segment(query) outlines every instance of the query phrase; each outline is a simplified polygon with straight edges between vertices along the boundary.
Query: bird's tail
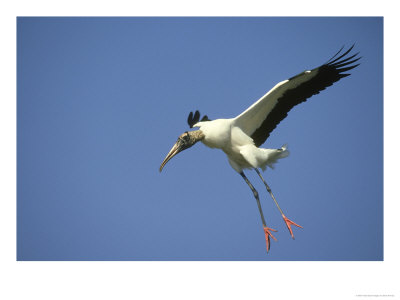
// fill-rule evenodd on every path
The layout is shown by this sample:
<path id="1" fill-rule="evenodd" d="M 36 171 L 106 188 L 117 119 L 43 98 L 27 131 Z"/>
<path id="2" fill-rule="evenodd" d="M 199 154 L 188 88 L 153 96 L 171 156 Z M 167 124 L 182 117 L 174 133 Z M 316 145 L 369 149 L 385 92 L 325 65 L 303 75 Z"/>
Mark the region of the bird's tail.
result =
<path id="1" fill-rule="evenodd" d="M 287 144 L 284 144 L 281 148 L 277 149 L 262 149 L 264 153 L 265 157 L 264 162 L 261 166 L 261 167 L 264 172 L 267 166 L 273 169 L 275 165 L 279 159 L 285 158 L 290 154 Z"/>

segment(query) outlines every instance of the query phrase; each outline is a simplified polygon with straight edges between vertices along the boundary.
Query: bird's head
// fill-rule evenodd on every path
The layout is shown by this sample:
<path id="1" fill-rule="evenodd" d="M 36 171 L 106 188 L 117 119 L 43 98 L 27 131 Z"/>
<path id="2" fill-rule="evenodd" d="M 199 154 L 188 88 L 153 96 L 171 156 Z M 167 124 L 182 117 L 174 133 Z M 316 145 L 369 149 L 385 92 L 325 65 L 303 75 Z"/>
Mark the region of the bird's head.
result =
<path id="1" fill-rule="evenodd" d="M 180 152 L 191 147 L 196 143 L 204 138 L 204 135 L 201 130 L 197 130 L 195 131 L 185 132 L 178 137 L 177 141 L 165 158 L 162 163 L 159 170 L 161 172 L 164 167 L 169 160 Z"/>

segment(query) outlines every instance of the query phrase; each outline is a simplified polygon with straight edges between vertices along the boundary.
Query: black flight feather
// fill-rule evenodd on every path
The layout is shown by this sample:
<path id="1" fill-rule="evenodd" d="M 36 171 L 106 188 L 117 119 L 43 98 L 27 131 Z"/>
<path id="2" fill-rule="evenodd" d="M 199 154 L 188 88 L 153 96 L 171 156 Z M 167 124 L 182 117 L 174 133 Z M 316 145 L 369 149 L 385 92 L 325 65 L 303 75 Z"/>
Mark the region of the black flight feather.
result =
<path id="1" fill-rule="evenodd" d="M 190 112 L 188 116 L 187 122 L 191 129 L 194 125 L 199 122 L 200 118 L 200 113 L 197 109 L 193 115 L 193 112 Z M 202 117 L 201 121 L 210 121 L 210 119 L 208 119 L 207 115 L 206 115 Z"/>
<path id="2" fill-rule="evenodd" d="M 278 100 L 275 106 L 266 117 L 266 118 L 259 128 L 255 130 L 251 136 L 254 142 L 257 147 L 263 144 L 270 134 L 276 127 L 287 115 L 290 110 L 295 106 L 305 101 L 310 97 L 318 93 L 342 78 L 349 76 L 351 74 L 342 74 L 356 67 L 360 64 L 352 64 L 358 61 L 362 57 L 354 58 L 359 54 L 357 53 L 347 58 L 343 58 L 353 49 L 354 45 L 344 53 L 338 57 L 336 57 L 343 49 L 343 47 L 326 63 L 311 71 L 317 71 L 318 73 L 308 81 L 303 83 L 298 86 L 291 89 L 289 88 Z M 291 78 L 290 77 L 289 82 L 305 73 L 303 72 Z"/>

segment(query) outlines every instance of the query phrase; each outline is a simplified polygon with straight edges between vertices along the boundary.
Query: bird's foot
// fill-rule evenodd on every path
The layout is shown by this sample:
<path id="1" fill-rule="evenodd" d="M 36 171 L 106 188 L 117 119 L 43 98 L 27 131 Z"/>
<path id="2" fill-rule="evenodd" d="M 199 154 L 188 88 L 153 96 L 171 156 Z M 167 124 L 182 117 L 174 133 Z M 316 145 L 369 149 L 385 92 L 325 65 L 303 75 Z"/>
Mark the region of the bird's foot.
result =
<path id="1" fill-rule="evenodd" d="M 282 215 L 283 218 L 290 233 L 293 239 L 294 239 L 293 231 L 292 230 L 291 225 L 298 226 L 296 227 L 302 228 L 303 228 L 303 227 L 295 223 L 289 219 L 284 215 Z"/>
<path id="2" fill-rule="evenodd" d="M 276 241 L 278 240 L 272 235 L 270 231 L 278 232 L 277 231 L 277 230 L 264 226 L 263 228 L 264 230 L 266 240 L 267 252 L 269 252 L 270 246 L 270 237 L 271 237 Z"/>

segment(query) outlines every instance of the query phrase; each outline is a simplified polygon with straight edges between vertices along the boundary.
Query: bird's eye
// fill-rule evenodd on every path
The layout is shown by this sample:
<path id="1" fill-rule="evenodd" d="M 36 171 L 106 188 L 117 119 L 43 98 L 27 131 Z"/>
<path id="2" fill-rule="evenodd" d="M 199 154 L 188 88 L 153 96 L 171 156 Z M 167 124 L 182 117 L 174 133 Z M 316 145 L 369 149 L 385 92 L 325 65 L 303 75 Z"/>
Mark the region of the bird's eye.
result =
<path id="1" fill-rule="evenodd" d="M 188 139 L 186 135 L 183 135 L 179 137 L 178 140 L 179 141 L 183 143 L 185 143 L 189 140 Z"/>
<path id="2" fill-rule="evenodd" d="M 190 138 L 188 133 L 184 134 L 182 134 L 178 139 L 182 141 L 182 142 L 186 142 L 189 141 Z"/>

